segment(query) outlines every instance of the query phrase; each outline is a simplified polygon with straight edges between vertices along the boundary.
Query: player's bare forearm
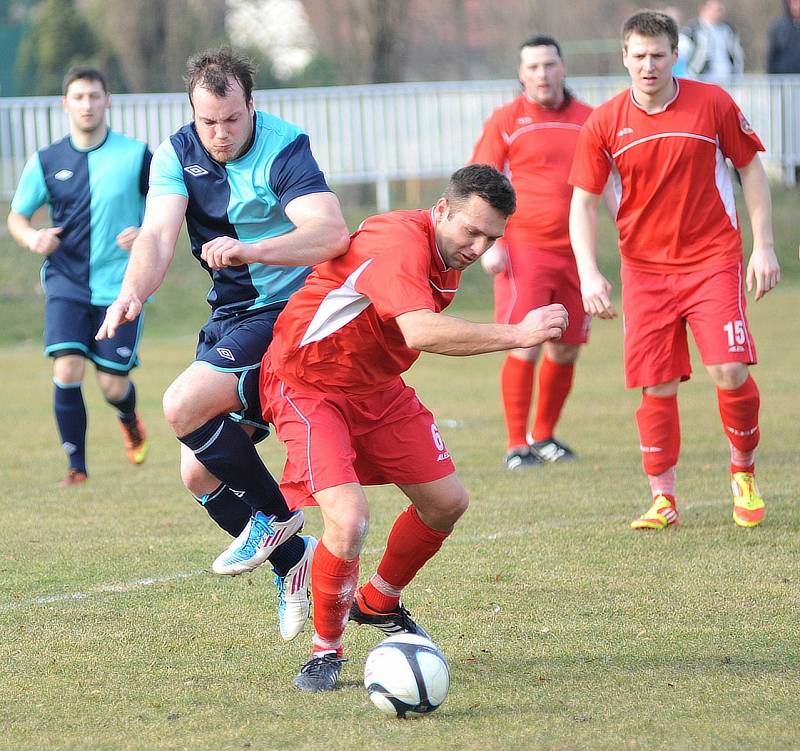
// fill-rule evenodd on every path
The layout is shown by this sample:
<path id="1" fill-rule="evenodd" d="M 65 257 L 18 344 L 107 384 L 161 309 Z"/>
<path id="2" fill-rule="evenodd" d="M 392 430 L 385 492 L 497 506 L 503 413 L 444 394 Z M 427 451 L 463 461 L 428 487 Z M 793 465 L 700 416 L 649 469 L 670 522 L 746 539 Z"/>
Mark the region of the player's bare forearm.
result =
<path id="1" fill-rule="evenodd" d="M 49 255 L 57 249 L 60 243 L 59 235 L 62 231 L 60 227 L 54 227 L 39 229 L 33 227 L 29 218 L 12 210 L 9 214 L 7 221 L 9 232 L 14 239 L 20 246 L 40 255 Z"/>
<path id="2" fill-rule="evenodd" d="M 605 319 L 616 318 L 616 312 L 610 301 L 611 285 L 599 270 L 597 263 L 597 233 L 596 229 L 597 213 L 601 195 L 590 193 L 579 188 L 574 188 L 570 212 L 570 238 L 581 283 L 581 290 L 584 307 L 587 314 Z"/>
<path id="3" fill-rule="evenodd" d="M 768 249 L 774 247 L 774 242 L 772 224 L 772 210 L 771 197 L 768 179 L 759 157 L 756 155 L 750 163 L 739 171 L 746 205 L 752 229 L 755 249 Z"/>
<path id="4" fill-rule="evenodd" d="M 452 356 L 466 356 L 520 348 L 527 348 L 560 338 L 568 323 L 567 313 L 563 306 L 556 304 L 537 309 L 528 313 L 524 320 L 518 324 L 500 324 L 478 323 L 446 315 L 429 310 L 421 310 L 404 313 L 395 319 L 409 348 L 417 350 Z"/>
<path id="5" fill-rule="evenodd" d="M 347 250 L 349 243 L 349 233 L 341 211 L 338 199 L 333 193 L 316 193 L 293 200 L 285 207 L 286 214 L 295 225 L 295 229 L 284 235 L 266 239 L 254 244 L 257 254 L 254 261 L 270 265 L 303 266 L 315 265 L 338 256 Z"/>
<path id="6" fill-rule="evenodd" d="M 745 201 L 753 233 L 753 248 L 747 268 L 746 279 L 747 288 L 750 292 L 755 288 L 755 300 L 759 300 L 780 282 L 780 268 L 774 249 L 771 209 L 771 198 L 768 179 L 757 154 L 750 163 L 740 170 L 740 174 Z"/>

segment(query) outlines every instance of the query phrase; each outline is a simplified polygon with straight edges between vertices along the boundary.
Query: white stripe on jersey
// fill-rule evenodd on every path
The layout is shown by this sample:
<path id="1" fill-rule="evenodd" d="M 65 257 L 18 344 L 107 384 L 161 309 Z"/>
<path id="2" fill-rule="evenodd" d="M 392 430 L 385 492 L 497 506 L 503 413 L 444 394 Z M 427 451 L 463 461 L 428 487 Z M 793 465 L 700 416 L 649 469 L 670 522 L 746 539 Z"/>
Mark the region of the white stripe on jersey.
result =
<path id="1" fill-rule="evenodd" d="M 733 228 L 737 229 L 737 216 L 733 188 L 725 157 L 717 143 L 716 155 L 715 182 L 727 215 Z"/>
<path id="2" fill-rule="evenodd" d="M 685 132 L 667 132 L 655 134 L 639 139 L 628 144 L 611 155 L 616 158 L 626 151 L 636 146 L 656 139 L 674 137 L 695 139 L 708 142 L 717 146 L 717 141 L 707 136 Z"/>
<path id="3" fill-rule="evenodd" d="M 504 134 L 504 139 L 509 145 L 520 136 L 526 133 L 541 129 L 564 129 L 580 131 L 582 126 L 575 123 L 555 121 L 531 124 L 519 129 L 510 134 Z"/>
<path id="4" fill-rule="evenodd" d="M 371 304 L 371 300 L 367 297 L 356 291 L 355 286 L 361 274 L 374 259 L 366 259 L 344 282 L 341 286 L 329 292 L 321 302 L 307 328 L 300 343 L 301 347 L 323 339 L 339 330 L 355 318 Z"/>

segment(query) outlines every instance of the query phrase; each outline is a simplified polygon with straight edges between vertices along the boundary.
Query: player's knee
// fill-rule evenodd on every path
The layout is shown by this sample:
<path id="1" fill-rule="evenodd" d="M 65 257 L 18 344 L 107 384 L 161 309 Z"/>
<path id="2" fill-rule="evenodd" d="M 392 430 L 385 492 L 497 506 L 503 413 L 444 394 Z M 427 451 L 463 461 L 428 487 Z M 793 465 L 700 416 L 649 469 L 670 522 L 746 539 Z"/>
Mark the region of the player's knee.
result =
<path id="1" fill-rule="evenodd" d="M 749 370 L 746 364 L 738 362 L 720 364 L 708 366 L 708 372 L 717 387 L 724 390 L 733 390 L 739 388 L 747 379 Z"/>
<path id="2" fill-rule="evenodd" d="M 455 523 L 468 509 L 470 501 L 469 495 L 466 489 L 462 486 L 459 493 L 454 496 L 451 506 L 451 512 L 453 516 L 453 523 Z"/>
<path id="3" fill-rule="evenodd" d="M 182 388 L 179 382 L 175 380 L 167 389 L 164 394 L 162 401 L 162 405 L 164 416 L 175 432 L 179 436 L 183 435 L 192 428 L 187 428 L 187 415 L 190 411 L 191 405 L 191 396 L 186 390 Z"/>

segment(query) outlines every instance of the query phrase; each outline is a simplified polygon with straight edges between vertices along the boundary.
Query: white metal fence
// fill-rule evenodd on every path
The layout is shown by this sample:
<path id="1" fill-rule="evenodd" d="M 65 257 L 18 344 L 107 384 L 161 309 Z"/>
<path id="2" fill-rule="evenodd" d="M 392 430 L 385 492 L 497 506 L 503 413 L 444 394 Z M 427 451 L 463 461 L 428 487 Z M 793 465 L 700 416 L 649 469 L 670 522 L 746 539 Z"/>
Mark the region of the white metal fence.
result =
<path id="1" fill-rule="evenodd" d="M 313 150 L 331 184 L 375 183 L 379 210 L 389 208 L 389 183 L 394 180 L 445 177 L 467 161 L 485 119 L 493 109 L 516 94 L 520 88 L 515 81 L 473 81 L 316 88 L 254 92 L 256 106 L 302 126 L 310 135 Z M 729 89 L 766 145 L 765 163 L 788 184 L 795 184 L 795 167 L 800 164 L 800 76 L 747 76 Z M 0 197 L 10 199 L 27 156 L 64 135 L 69 128 L 58 97 L 0 99 Z M 187 98 L 182 94 L 113 95 L 110 122 L 112 127 L 155 146 L 192 117 Z M 568 84 L 579 97 L 595 106 L 627 86 L 627 78 L 572 77 Z"/>

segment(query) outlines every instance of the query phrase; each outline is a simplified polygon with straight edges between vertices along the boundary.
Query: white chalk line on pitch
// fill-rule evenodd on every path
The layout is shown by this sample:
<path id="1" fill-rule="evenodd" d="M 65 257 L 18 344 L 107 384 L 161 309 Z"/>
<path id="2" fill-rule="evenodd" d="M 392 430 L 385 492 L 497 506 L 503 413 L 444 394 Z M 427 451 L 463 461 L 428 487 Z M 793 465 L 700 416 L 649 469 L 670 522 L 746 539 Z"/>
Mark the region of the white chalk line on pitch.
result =
<path id="1" fill-rule="evenodd" d="M 179 572 L 161 576 L 145 577 L 126 582 L 103 584 L 83 591 L 41 596 L 23 599 L 10 603 L 0 605 L 0 613 L 17 611 L 28 607 L 86 600 L 90 598 L 108 595 L 125 594 L 141 589 L 193 578 L 210 573 L 206 568 L 190 572 Z M 537 528 L 563 528 L 590 523 L 595 524 L 600 520 L 611 520 L 623 517 L 616 516 L 594 517 L 590 520 L 566 523 L 564 519 L 552 519 L 536 523 L 532 526 L 511 531 L 465 536 L 458 536 L 450 542 L 450 546 L 470 544 L 527 536 L 535 533 Z M 697 507 L 721 505 L 719 500 L 685 503 L 682 508 L 687 510 Z M 375 555 L 382 552 L 383 548 L 365 548 L 362 554 Z"/>

